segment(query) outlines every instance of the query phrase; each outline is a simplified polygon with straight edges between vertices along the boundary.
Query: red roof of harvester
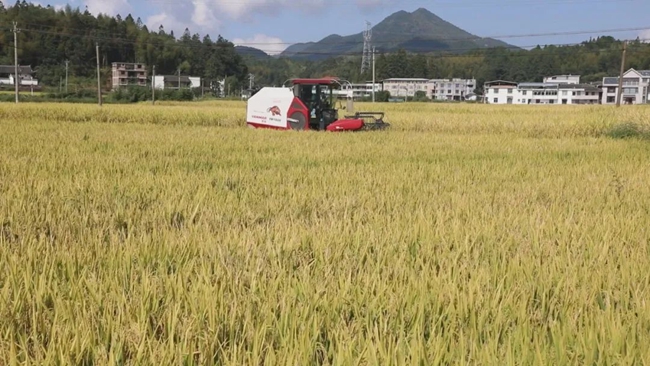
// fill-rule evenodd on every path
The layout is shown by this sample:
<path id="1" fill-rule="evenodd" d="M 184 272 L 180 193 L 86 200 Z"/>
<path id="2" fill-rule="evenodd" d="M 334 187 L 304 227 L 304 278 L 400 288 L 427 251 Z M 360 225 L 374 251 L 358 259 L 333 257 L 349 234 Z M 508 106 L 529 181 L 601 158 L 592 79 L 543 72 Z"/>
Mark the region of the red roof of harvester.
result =
<path id="1" fill-rule="evenodd" d="M 293 79 L 292 82 L 294 84 L 325 84 L 329 85 L 333 84 L 337 84 L 339 83 L 339 79 L 334 77 L 325 77 L 321 78 L 303 78 Z"/>

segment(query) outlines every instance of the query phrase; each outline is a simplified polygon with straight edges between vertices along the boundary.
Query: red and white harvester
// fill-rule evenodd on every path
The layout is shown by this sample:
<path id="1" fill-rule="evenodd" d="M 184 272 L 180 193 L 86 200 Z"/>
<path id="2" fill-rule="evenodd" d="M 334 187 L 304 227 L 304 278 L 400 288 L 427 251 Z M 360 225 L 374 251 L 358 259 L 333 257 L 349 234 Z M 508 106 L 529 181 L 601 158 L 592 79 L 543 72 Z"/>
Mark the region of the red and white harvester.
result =
<path id="1" fill-rule="evenodd" d="M 375 130 L 388 128 L 390 124 L 383 121 L 384 112 L 357 112 L 340 119 L 335 104 L 334 90 L 339 88 L 343 85 L 338 78 L 318 78 L 314 79 L 291 79 L 291 87 L 264 87 L 248 99 L 247 106 L 247 125 L 252 128 L 266 128 L 286 130 L 349 131 Z"/>

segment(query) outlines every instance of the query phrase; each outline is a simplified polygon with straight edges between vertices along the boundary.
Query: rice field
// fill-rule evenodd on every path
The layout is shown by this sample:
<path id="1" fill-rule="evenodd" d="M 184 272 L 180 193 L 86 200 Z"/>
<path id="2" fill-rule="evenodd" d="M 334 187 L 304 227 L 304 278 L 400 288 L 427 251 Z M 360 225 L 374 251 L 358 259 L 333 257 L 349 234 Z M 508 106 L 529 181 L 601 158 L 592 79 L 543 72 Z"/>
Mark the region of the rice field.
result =
<path id="1" fill-rule="evenodd" d="M 356 109 L 384 109 L 393 128 L 386 132 L 340 133 L 248 130 L 244 125 L 245 108 L 243 101 L 128 105 L 4 104 L 0 111 L 0 365 L 426 365 L 449 364 L 486 365 L 650 365 L 650 199 L 650 142 L 647 138 L 650 110 L 644 106 L 503 106 L 460 104 L 357 104 Z"/>

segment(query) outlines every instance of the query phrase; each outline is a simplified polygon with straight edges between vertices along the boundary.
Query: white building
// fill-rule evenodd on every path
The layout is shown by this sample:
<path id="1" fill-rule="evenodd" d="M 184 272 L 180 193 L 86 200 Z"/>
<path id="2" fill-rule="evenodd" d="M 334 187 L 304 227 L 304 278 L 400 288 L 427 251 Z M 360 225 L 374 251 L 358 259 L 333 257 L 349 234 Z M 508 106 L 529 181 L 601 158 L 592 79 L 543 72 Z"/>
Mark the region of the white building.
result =
<path id="1" fill-rule="evenodd" d="M 31 66 L 20 66 L 19 64 L 18 69 L 19 81 L 19 85 L 24 86 L 37 86 L 39 81 L 33 78 L 33 71 Z M 15 65 L 0 65 L 0 84 L 5 85 L 15 85 Z"/>
<path id="2" fill-rule="evenodd" d="M 518 95 L 514 104 L 598 104 L 600 91 L 597 87 L 588 84 L 568 83 L 520 83 L 517 88 Z"/>
<path id="3" fill-rule="evenodd" d="M 468 96 L 473 95 L 476 87 L 476 79 L 466 79 L 454 78 L 452 79 L 435 79 L 429 80 L 427 87 L 427 96 L 432 99 L 437 100 L 454 101 L 460 101 L 465 100 Z"/>
<path id="4" fill-rule="evenodd" d="M 598 104 L 600 99 L 600 89 L 593 85 L 579 83 L 579 75 L 566 82 L 563 79 L 558 82 L 534 82 L 518 83 L 500 80 L 486 83 L 485 86 L 486 96 L 485 103 L 494 104 L 533 104 L 537 105 L 560 104 Z M 551 76 L 543 79 L 546 80 L 554 80 Z"/>
<path id="5" fill-rule="evenodd" d="M 484 99 L 485 103 L 492 104 L 514 104 L 515 97 L 517 93 L 517 83 L 503 80 L 496 80 L 494 81 L 486 82 L 484 85 L 484 93 L 485 97 Z"/>
<path id="6" fill-rule="evenodd" d="M 589 84 L 571 84 L 559 87 L 558 101 L 562 104 L 600 104 L 600 97 L 601 89 L 595 85 Z"/>
<path id="7" fill-rule="evenodd" d="M 367 82 L 365 83 L 358 83 L 342 84 L 342 87 L 339 89 L 334 89 L 332 93 L 341 98 L 346 98 L 350 96 L 350 95 L 354 98 L 371 98 L 373 90 L 373 82 Z M 382 83 L 380 82 L 375 82 L 374 87 L 375 93 L 379 92 L 383 90 Z"/>
<path id="8" fill-rule="evenodd" d="M 554 83 L 575 84 L 579 84 L 580 82 L 580 76 L 578 75 L 572 75 L 568 74 L 570 75 L 559 75 L 544 77 L 543 82 L 546 83 Z"/>
<path id="9" fill-rule="evenodd" d="M 629 69 L 623 76 L 623 88 L 621 98 L 621 104 L 644 104 L 648 102 L 650 78 L 650 70 L 639 70 Z M 619 77 L 604 77 L 602 85 L 603 90 L 601 104 L 616 104 L 618 93 L 618 87 Z"/>
<path id="10" fill-rule="evenodd" d="M 391 78 L 383 80 L 383 90 L 388 91 L 391 97 L 413 97 L 417 91 L 427 92 L 428 88 L 429 79 L 423 78 Z"/>
<path id="11" fill-rule="evenodd" d="M 465 100 L 465 96 L 474 93 L 476 83 L 476 79 L 461 79 L 459 78 L 445 79 L 407 78 L 391 78 L 383 80 L 383 90 L 389 92 L 392 97 L 413 97 L 417 91 L 425 92 L 426 97 L 437 100 L 459 100 L 457 101 Z"/>
<path id="12" fill-rule="evenodd" d="M 201 78 L 199 77 L 180 76 L 172 75 L 156 75 L 154 78 L 154 87 L 157 89 L 174 89 L 201 88 Z"/>

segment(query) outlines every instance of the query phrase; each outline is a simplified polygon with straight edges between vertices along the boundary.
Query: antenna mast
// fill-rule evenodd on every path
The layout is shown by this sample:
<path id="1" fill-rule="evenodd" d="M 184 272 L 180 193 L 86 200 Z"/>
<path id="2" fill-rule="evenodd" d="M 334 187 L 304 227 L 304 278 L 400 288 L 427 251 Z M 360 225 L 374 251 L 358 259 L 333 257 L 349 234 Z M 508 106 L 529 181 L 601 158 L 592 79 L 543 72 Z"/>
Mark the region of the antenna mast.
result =
<path id="1" fill-rule="evenodd" d="M 365 73 L 370 68 L 371 64 L 371 57 L 372 49 L 371 51 L 372 28 L 370 22 L 366 21 L 366 29 L 363 33 L 364 43 L 362 61 L 361 70 L 361 74 Z"/>

